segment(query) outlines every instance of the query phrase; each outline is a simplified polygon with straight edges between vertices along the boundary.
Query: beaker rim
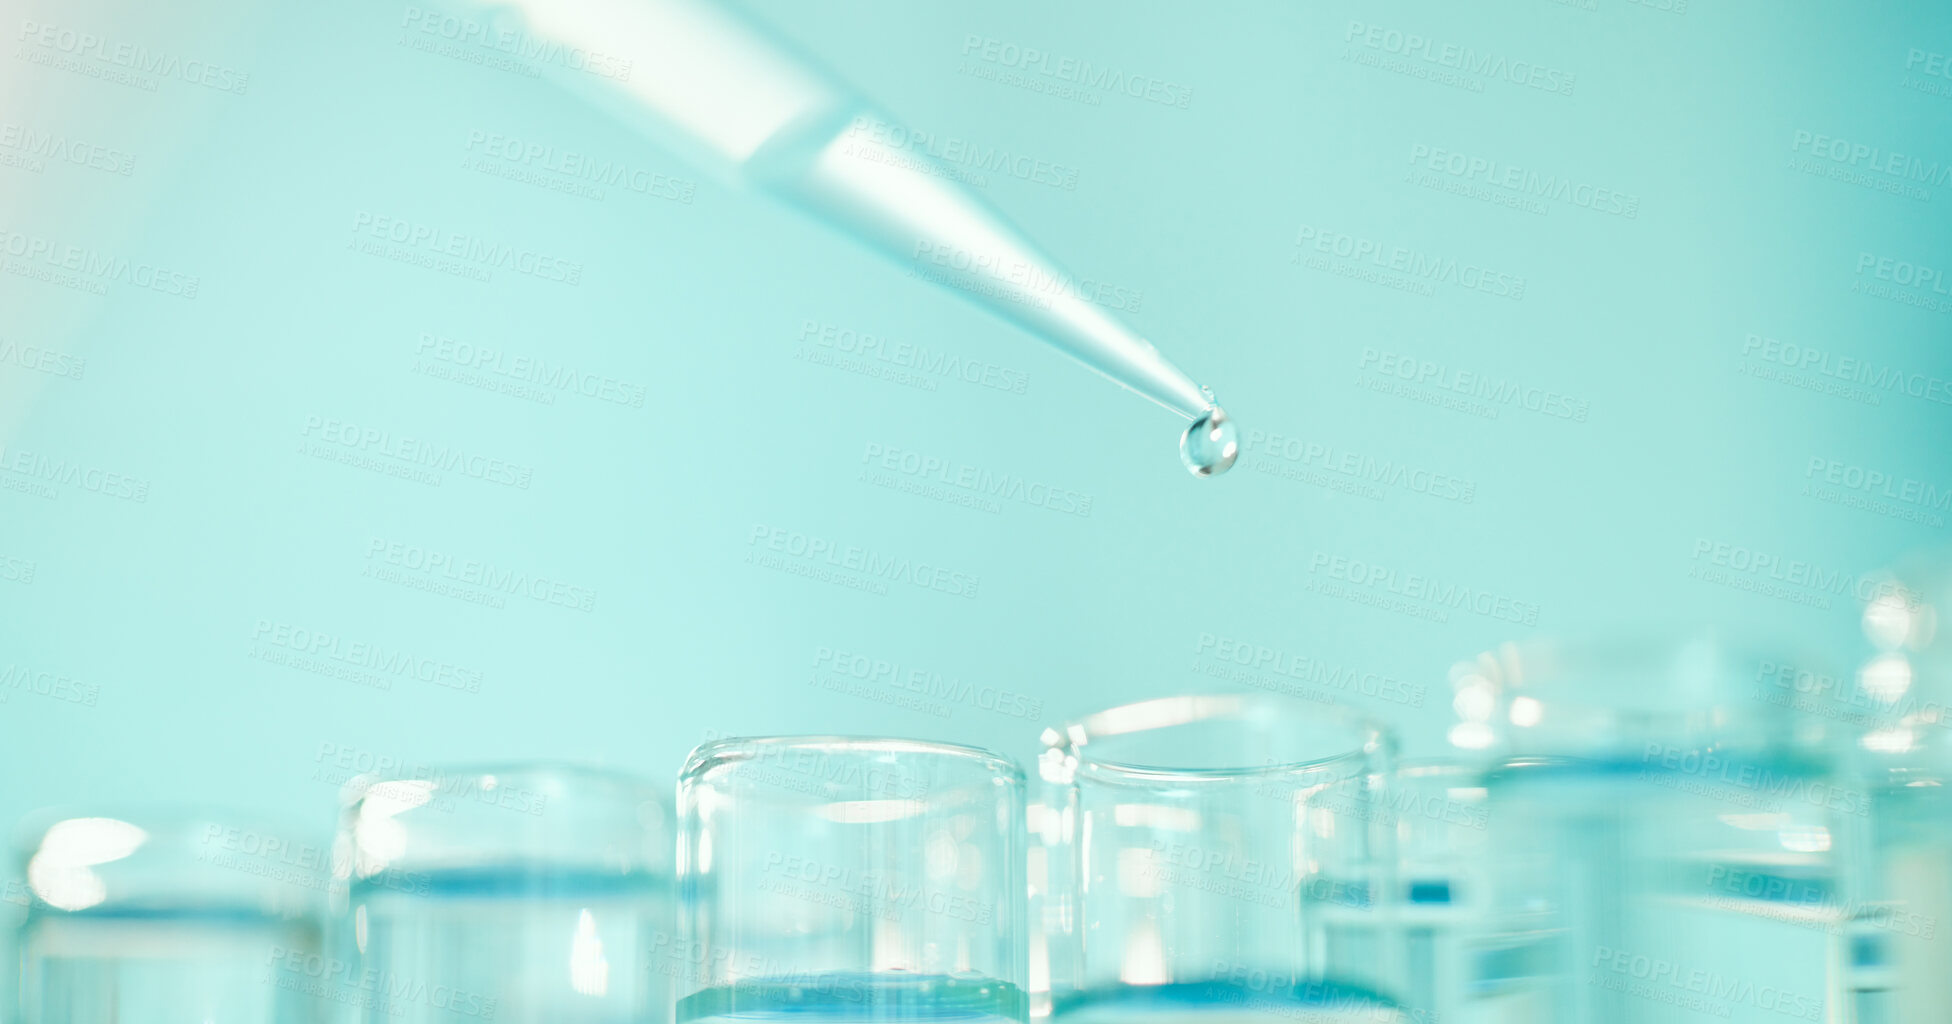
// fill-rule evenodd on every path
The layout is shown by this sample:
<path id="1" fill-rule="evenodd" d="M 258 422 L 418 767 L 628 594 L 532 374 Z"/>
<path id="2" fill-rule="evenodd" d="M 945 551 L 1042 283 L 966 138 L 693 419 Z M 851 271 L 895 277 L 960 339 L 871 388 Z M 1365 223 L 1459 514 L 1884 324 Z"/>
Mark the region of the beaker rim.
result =
<path id="1" fill-rule="evenodd" d="M 1044 763 L 1048 766 L 1053 755 L 1067 762 L 1066 771 L 1079 768 L 1097 777 L 1127 778 L 1149 782 L 1168 780 L 1192 783 L 1336 773 L 1348 777 L 1374 768 L 1394 750 L 1391 734 L 1381 722 L 1346 705 L 1312 702 L 1271 694 L 1199 694 L 1158 698 L 1102 709 L 1044 732 Z M 1256 764 L 1226 764 L 1200 767 L 1159 763 L 1091 752 L 1091 743 L 1138 735 L 1204 721 L 1246 717 L 1251 714 L 1270 715 L 1337 732 L 1347 742 L 1316 756 L 1283 757 Z"/>
<path id="2" fill-rule="evenodd" d="M 581 788 L 593 784 L 666 802 L 670 799 L 665 788 L 640 775 L 617 768 L 569 760 L 532 760 L 481 761 L 456 763 L 432 762 L 389 772 L 370 771 L 356 774 L 341 786 L 341 804 L 348 807 L 362 800 L 377 786 L 402 783 L 429 783 L 434 790 L 443 791 L 468 781 L 490 778 L 573 781 Z"/>
<path id="3" fill-rule="evenodd" d="M 939 741 L 887 736 L 855 736 L 831 734 L 785 734 L 779 735 L 725 737 L 700 744 L 691 751 L 680 774 L 681 780 L 690 778 L 715 765 L 746 760 L 757 748 L 785 748 L 814 750 L 833 756 L 880 754 L 918 754 L 945 758 L 980 766 L 993 773 L 1022 781 L 1025 773 L 1015 759 L 980 747 Z"/>

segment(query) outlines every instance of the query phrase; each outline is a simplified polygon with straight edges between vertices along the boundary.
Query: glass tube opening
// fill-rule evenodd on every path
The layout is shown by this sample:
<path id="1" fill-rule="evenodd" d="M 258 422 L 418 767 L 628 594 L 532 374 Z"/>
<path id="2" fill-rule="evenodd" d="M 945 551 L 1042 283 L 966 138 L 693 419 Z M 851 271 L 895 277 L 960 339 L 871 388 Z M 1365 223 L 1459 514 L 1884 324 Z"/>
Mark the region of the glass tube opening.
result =
<path id="1" fill-rule="evenodd" d="M 1347 709 L 1260 695 L 1212 695 L 1163 698 L 1114 707 L 1044 731 L 1045 752 L 1040 765 L 1046 781 L 1065 785 L 1081 774 L 1111 782 L 1123 776 L 1148 783 L 1174 779 L 1191 782 L 1303 776 L 1348 777 L 1379 766 L 1390 754 L 1388 738 L 1382 726 Z"/>

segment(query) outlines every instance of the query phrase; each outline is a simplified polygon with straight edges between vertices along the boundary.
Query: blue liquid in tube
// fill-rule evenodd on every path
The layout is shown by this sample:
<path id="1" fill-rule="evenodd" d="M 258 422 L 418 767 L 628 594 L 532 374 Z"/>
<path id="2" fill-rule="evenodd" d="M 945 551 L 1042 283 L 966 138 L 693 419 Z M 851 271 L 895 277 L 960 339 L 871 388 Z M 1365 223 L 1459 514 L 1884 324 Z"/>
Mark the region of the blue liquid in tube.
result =
<path id="1" fill-rule="evenodd" d="M 678 1003 L 677 1024 L 733 1024 L 737 1022 L 801 1021 L 816 1024 L 1022 1024 L 1027 1018 L 1025 994 L 1013 984 L 980 975 L 915 974 L 894 972 L 831 972 L 746 980 L 693 993 Z"/>

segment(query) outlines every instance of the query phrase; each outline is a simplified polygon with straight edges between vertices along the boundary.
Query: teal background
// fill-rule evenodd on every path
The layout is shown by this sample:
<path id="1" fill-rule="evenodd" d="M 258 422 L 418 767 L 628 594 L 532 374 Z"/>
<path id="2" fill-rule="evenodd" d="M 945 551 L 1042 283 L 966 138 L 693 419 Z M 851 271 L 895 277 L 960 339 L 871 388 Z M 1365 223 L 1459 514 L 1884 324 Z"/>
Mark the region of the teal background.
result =
<path id="1" fill-rule="evenodd" d="M 1908 51 L 1952 52 L 1952 17 L 1892 7 L 1549 2 L 750 4 L 749 11 L 915 127 L 1076 169 L 1074 190 L 992 173 L 981 191 L 1082 276 L 1140 292 L 1134 323 L 1220 398 L 1243 426 L 1470 483 L 1469 503 L 1389 487 L 1371 498 L 1263 472 L 1253 447 L 1227 478 L 1195 481 L 1177 465 L 1178 420 L 781 205 L 713 179 L 537 79 L 403 47 L 402 4 L 13 2 L 0 74 L 3 121 L 134 155 L 129 175 L 70 165 L 0 166 L 0 229 L 194 274 L 194 299 L 115 282 L 100 296 L 0 273 L 0 339 L 86 361 L 79 379 L 0 360 L 0 439 L 8 448 L 146 481 L 142 502 L 57 484 L 53 497 L 0 489 L 0 695 L 0 819 L 38 807 L 192 799 L 278 812 L 327 828 L 346 766 L 567 757 L 671 778 L 689 747 L 715 734 L 890 733 L 962 741 L 1028 758 L 1042 726 L 1118 701 L 1250 682 L 1210 676 L 1203 635 L 1263 646 L 1423 695 L 1421 706 L 1353 692 L 1351 702 L 1394 720 L 1412 754 L 1444 750 L 1451 661 L 1510 638 L 1692 620 L 1784 634 L 1862 656 L 1853 598 L 1818 607 L 1691 578 L 1703 540 L 1857 575 L 1948 536 L 1944 523 L 1903 521 L 1803 494 L 1816 457 L 1952 488 L 1951 406 L 1885 391 L 1876 406 L 1744 373 L 1744 338 L 1758 334 L 1938 380 L 1952 378 L 1952 316 L 1861 293 L 1860 252 L 1952 269 L 1951 181 L 1913 200 L 1796 170 L 1799 129 L 1952 164 L 1952 80 L 1906 72 Z M 483 284 L 349 249 L 360 211 L 412 219 L 581 263 L 574 287 L 502 270 Z M 1490 266 L 1525 279 L 1520 301 L 1448 287 L 1420 296 L 1296 265 L 1302 224 Z M 641 409 L 564 393 L 548 406 L 414 372 L 423 333 L 572 365 L 646 390 Z M 1635 219 L 1555 203 L 1531 214 L 1406 182 L 1417 145 L 1458 151 L 1637 195 Z M 474 131 L 515 136 L 695 182 L 690 204 L 609 188 L 599 202 L 465 168 Z M 444 473 L 437 487 L 305 455 L 313 416 L 462 447 L 531 470 L 526 490 Z M 241 95 L 169 78 L 144 91 L 26 60 L 23 21 L 53 23 L 249 73 Z M 375 539 L 482 560 L 594 592 L 589 612 L 515 596 L 498 610 L 369 578 Z M 1113 93 L 1092 106 L 967 74 L 967 38 L 997 39 L 1189 86 L 1184 110 Z M 1486 78 L 1475 92 L 1350 61 L 1349 23 L 1380 25 L 1574 74 L 1571 96 Z M 1368 348 L 1570 395 L 1590 410 L 1583 423 L 1508 408 L 1478 417 L 1361 387 Z M 991 514 L 864 482 L 870 445 L 904 449 L 1089 495 L 1088 517 L 1005 501 Z M 979 578 L 968 599 L 904 584 L 875 595 L 749 563 L 756 528 L 778 528 Z M 1022 396 L 945 378 L 931 392 L 809 362 L 805 321 L 911 342 L 1028 376 Z M 1322 593 L 1321 559 L 1338 556 L 1456 583 L 1537 608 L 1535 625 L 1454 609 L 1440 622 Z M 280 624 L 449 666 L 461 689 L 388 674 L 386 689 L 267 662 Z M 822 650 L 864 655 L 970 695 L 940 702 L 873 680 L 839 693 Z M 17 685 L 22 671 L 71 679 L 58 696 Z"/>

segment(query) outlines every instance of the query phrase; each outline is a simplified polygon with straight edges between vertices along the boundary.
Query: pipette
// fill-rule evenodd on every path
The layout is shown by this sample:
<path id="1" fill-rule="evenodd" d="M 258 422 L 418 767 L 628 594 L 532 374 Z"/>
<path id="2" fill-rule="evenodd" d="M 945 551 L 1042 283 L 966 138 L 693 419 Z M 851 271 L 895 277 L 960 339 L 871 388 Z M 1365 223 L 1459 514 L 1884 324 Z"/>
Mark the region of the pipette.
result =
<path id="1" fill-rule="evenodd" d="M 819 67 L 711 0 L 448 0 L 453 16 L 424 12 L 442 35 L 535 56 L 540 72 L 713 174 L 772 193 L 872 247 L 927 280 L 961 293 L 1128 389 L 1194 421 L 1181 438 L 1181 457 L 1196 476 L 1223 473 L 1238 456 L 1237 428 L 1210 395 L 1132 328 L 1097 304 L 1001 214 L 956 182 L 953 172 L 902 146 L 893 121 Z"/>

